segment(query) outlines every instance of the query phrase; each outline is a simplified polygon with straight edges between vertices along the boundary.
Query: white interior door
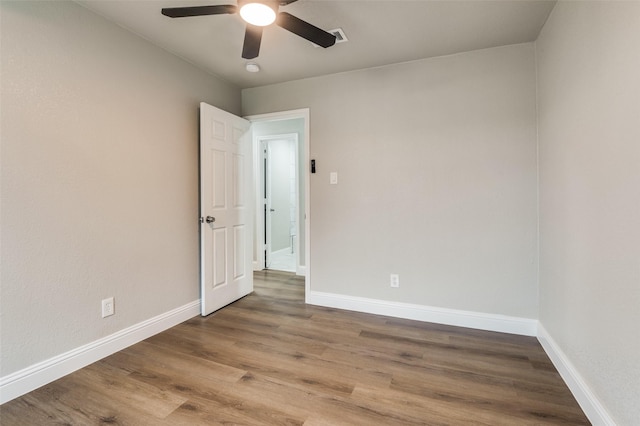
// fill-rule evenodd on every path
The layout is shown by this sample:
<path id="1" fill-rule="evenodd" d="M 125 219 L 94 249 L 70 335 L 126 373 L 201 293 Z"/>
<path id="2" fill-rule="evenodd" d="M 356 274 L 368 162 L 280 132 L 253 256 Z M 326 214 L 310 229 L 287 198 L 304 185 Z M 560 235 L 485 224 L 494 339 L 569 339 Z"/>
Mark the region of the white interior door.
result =
<path id="1" fill-rule="evenodd" d="M 201 314 L 205 316 L 229 304 L 253 291 L 252 258 L 253 235 L 252 226 L 252 193 L 251 180 L 252 160 L 251 141 L 249 137 L 244 137 L 251 125 L 248 121 L 205 103 L 200 103 L 200 159 L 201 251 Z"/>

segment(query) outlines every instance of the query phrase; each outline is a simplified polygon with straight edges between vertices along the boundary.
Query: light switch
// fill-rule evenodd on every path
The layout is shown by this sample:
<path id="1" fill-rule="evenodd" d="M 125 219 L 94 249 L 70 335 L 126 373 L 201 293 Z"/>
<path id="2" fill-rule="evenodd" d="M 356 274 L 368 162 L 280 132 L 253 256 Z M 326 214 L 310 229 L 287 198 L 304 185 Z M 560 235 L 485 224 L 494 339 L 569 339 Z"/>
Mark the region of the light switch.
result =
<path id="1" fill-rule="evenodd" d="M 331 172 L 330 175 L 330 184 L 332 184 L 334 185 L 338 183 L 338 176 L 337 172 Z"/>

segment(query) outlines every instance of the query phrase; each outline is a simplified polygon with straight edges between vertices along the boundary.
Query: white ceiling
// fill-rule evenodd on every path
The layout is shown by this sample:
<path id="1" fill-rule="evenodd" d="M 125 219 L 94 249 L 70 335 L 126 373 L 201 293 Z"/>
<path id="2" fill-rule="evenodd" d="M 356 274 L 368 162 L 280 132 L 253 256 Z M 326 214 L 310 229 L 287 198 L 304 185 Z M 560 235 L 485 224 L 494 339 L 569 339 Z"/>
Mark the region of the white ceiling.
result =
<path id="1" fill-rule="evenodd" d="M 372 67 L 498 46 L 535 41 L 556 1 L 536 0 L 465 1 L 451 0 L 300 0 L 281 9 L 326 30 L 342 28 L 349 41 L 326 49 L 314 47 L 311 43 L 275 25 L 268 27 L 264 30 L 260 55 L 254 60 L 263 70 L 257 74 L 245 71 L 246 60 L 241 58 L 245 26 L 237 14 L 170 19 L 159 12 L 165 7 L 235 4 L 234 0 L 76 0 L 82 5 L 199 67 L 242 88 L 246 88 L 328 74 Z"/>

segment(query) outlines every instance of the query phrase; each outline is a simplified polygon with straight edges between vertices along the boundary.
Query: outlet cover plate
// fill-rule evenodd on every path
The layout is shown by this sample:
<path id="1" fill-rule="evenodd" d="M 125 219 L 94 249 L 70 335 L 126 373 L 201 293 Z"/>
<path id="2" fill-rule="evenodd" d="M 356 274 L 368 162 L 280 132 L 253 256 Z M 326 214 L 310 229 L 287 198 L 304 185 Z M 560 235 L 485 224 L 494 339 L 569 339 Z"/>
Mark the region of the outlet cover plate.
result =
<path id="1" fill-rule="evenodd" d="M 105 299 L 102 300 L 102 318 L 108 317 L 109 316 L 114 315 L 115 311 L 114 306 L 114 299 L 115 298 L 112 297 Z"/>
<path id="2" fill-rule="evenodd" d="M 397 274 L 391 274 L 390 277 L 390 287 L 394 288 L 398 288 L 399 286 L 399 275 Z"/>

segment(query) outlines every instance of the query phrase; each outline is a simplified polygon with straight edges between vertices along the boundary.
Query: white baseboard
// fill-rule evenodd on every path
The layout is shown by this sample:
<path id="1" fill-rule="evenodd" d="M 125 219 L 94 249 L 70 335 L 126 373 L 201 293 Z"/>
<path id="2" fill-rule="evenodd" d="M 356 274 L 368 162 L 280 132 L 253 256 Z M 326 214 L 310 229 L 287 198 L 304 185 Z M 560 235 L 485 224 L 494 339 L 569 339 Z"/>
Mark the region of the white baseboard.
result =
<path id="1" fill-rule="evenodd" d="M 90 343 L 0 378 L 0 405 L 36 389 L 114 353 L 194 317 L 200 314 L 200 299 L 187 304 L 152 318 Z"/>
<path id="2" fill-rule="evenodd" d="M 350 296 L 310 291 L 306 295 L 306 303 L 316 305 L 407 319 L 493 331 L 530 336 L 536 336 L 538 320 L 533 319 L 449 309 L 420 305 Z"/>
<path id="3" fill-rule="evenodd" d="M 564 381 L 567 385 L 580 406 L 593 425 L 600 425 L 615 426 L 616 424 L 606 410 L 599 400 L 593 393 L 568 358 L 549 334 L 543 326 L 539 323 L 538 328 L 538 340 L 556 368 Z"/>
<path id="4" fill-rule="evenodd" d="M 302 265 L 303 266 L 298 266 L 296 270 L 296 275 L 301 276 L 306 276 L 306 266 Z"/>

